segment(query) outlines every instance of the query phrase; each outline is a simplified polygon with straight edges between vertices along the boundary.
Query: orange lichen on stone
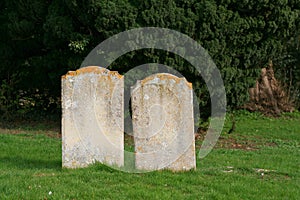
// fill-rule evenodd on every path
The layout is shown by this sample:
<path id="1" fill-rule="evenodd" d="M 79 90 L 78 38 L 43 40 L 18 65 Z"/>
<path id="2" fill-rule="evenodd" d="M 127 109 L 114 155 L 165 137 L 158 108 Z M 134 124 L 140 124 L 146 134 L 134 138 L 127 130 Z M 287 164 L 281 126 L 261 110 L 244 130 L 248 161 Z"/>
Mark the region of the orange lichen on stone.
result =
<path id="1" fill-rule="evenodd" d="M 192 83 L 191 83 L 187 81 L 186 81 L 189 88 L 192 89 Z"/>
<path id="2" fill-rule="evenodd" d="M 106 72 L 109 74 L 111 74 L 117 77 L 119 78 L 117 79 L 121 79 L 124 76 L 120 75 L 117 71 L 111 71 L 105 68 L 104 68 L 97 66 L 86 66 L 88 67 L 84 67 L 79 69 L 75 71 L 68 71 L 67 74 L 62 76 L 62 79 L 65 79 L 69 76 L 76 76 L 81 74 L 90 73 L 100 74 Z"/>
<path id="3" fill-rule="evenodd" d="M 76 71 L 76 75 L 87 73 L 102 73 L 106 71 L 107 71 L 107 69 L 99 67 L 100 66 L 87 66 L 89 67 L 84 67 L 77 70 Z"/>
<path id="4" fill-rule="evenodd" d="M 118 77 L 118 79 L 124 78 L 123 77 L 123 75 L 121 75 L 116 71 L 110 71 L 109 73 L 117 77 Z"/>
<path id="5" fill-rule="evenodd" d="M 157 77 L 158 78 L 161 80 L 169 80 L 173 79 L 178 85 L 180 82 L 180 81 L 184 81 L 191 90 L 192 88 L 192 83 L 188 82 L 185 78 L 180 78 L 171 74 L 163 73 L 158 73 L 160 74 L 152 75 L 146 78 L 141 81 L 141 85 L 143 85 L 148 82 L 152 80 Z"/>
<path id="6" fill-rule="evenodd" d="M 64 75 L 60 78 L 65 79 L 69 76 L 75 76 L 76 75 L 76 71 L 68 71 L 67 74 Z"/>

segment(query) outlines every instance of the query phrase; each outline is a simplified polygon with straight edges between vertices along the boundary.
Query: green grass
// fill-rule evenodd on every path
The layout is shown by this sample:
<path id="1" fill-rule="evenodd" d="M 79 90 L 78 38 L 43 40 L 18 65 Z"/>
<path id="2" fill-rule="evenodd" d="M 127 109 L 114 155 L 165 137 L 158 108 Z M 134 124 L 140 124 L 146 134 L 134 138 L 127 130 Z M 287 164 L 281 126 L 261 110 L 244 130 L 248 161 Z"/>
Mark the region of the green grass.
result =
<path id="1" fill-rule="evenodd" d="M 58 129 L 52 129 L 43 125 L 12 127 L 8 129 L 0 128 L 0 199 L 300 199 L 300 113 L 287 114 L 275 119 L 267 118 L 255 113 L 239 112 L 236 116 L 237 125 L 234 133 L 229 135 L 224 133 L 231 127 L 228 121 L 225 125 L 224 130 L 217 145 L 210 154 L 201 160 L 197 159 L 197 170 L 175 173 L 168 171 L 159 171 L 142 174 L 133 174 L 117 171 L 100 164 L 95 164 L 85 169 L 61 169 L 61 140 L 58 136 Z"/>

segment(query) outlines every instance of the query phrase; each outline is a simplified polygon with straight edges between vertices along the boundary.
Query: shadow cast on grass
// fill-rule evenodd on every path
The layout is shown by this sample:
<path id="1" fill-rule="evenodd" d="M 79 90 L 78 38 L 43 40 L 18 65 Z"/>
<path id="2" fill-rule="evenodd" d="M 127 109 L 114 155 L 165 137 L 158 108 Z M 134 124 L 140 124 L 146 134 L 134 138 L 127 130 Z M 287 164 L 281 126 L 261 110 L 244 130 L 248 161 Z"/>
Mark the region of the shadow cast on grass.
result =
<path id="1" fill-rule="evenodd" d="M 23 170 L 26 169 L 48 169 L 61 170 L 62 168 L 62 164 L 61 160 L 46 160 L 38 158 L 28 158 L 17 156 L 12 156 L 10 157 L 5 157 L 1 158 L 2 167 L 0 168 L 11 168 Z"/>
<path id="2" fill-rule="evenodd" d="M 54 120 L 19 120 L 9 121 L 1 120 L 0 118 L 0 129 L 16 130 L 29 131 L 46 131 L 61 132 L 61 121 L 60 119 Z"/>

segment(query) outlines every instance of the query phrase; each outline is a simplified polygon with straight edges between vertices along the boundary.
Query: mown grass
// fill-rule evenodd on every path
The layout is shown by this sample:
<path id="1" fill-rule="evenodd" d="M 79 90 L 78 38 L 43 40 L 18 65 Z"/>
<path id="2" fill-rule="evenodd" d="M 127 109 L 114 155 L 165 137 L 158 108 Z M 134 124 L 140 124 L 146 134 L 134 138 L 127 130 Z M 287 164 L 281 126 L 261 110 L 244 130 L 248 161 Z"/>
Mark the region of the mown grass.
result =
<path id="1" fill-rule="evenodd" d="M 217 145 L 209 155 L 202 159 L 197 159 L 197 170 L 175 173 L 168 171 L 159 171 L 141 174 L 133 174 L 117 171 L 100 164 L 95 164 L 85 169 L 61 169 L 61 142 L 58 129 L 53 129 L 45 125 L 33 124 L 34 126 L 23 126 L 0 129 L 0 199 L 299 199 L 300 195 L 300 113 L 286 114 L 277 119 L 267 118 L 255 113 L 239 112 L 236 116 L 237 125 L 235 132 L 229 135 L 225 133 L 230 127 L 229 119 L 226 123 L 224 130 Z"/>

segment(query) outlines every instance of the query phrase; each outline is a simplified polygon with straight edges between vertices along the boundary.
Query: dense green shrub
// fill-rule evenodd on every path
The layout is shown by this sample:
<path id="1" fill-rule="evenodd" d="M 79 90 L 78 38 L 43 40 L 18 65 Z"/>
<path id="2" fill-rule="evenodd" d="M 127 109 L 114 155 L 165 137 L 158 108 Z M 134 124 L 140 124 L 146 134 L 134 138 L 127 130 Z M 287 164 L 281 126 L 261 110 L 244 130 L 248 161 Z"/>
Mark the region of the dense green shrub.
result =
<path id="1" fill-rule="evenodd" d="M 247 91 L 253 84 L 259 74 L 260 68 L 265 66 L 270 59 L 277 63 L 279 76 L 292 74 L 287 81 L 293 79 L 293 83 L 299 82 L 299 48 L 293 49 L 291 40 L 299 29 L 300 0 L 291 1 L 283 0 L 272 1 L 266 0 L 251 1 L 247 0 L 151 0 L 147 1 L 139 0 L 112 0 L 108 1 L 100 0 L 91 1 L 73 0 L 55 0 L 51 1 L 37 0 L 5 0 L 0 2 L 0 32 L 1 36 L 0 49 L 1 54 L 0 75 L 2 85 L 14 77 L 19 80 L 9 86 L 14 90 L 31 91 L 46 91 L 54 99 L 60 95 L 60 76 L 64 74 L 69 70 L 78 68 L 84 57 L 100 42 L 117 33 L 136 27 L 154 26 L 173 29 L 186 34 L 201 44 L 209 53 L 220 70 L 224 80 L 229 107 L 235 108 L 243 104 L 247 99 L 248 95 Z M 141 50 L 121 57 L 111 67 L 123 73 L 140 64 L 151 62 L 158 62 L 172 66 L 186 76 L 189 81 L 193 82 L 202 109 L 209 107 L 209 98 L 205 87 L 201 78 L 186 61 L 176 55 L 156 50 Z M 20 98 L 15 94 L 11 93 L 9 98 Z M 286 66 L 290 66 L 290 70 L 286 70 Z M 294 59 L 287 59 L 290 55 Z"/>

